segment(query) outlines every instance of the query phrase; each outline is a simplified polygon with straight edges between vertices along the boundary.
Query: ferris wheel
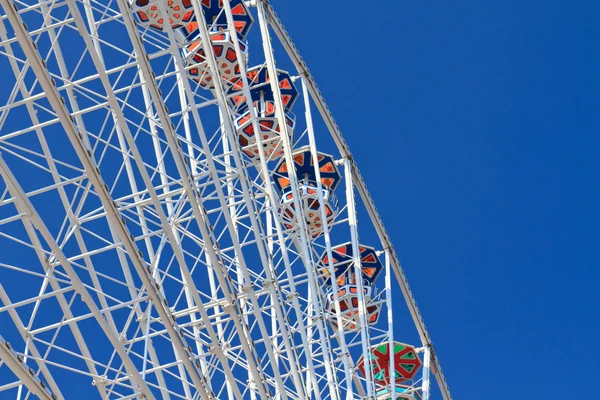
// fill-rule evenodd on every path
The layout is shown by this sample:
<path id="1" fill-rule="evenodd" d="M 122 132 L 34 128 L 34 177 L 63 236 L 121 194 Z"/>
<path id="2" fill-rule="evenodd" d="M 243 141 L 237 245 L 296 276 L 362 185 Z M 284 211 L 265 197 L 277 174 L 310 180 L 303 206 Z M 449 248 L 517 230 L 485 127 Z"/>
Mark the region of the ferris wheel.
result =
<path id="1" fill-rule="evenodd" d="M 348 147 L 303 59 L 267 0 L 0 0 L 0 387 L 0 399 L 397 399 L 452 399 L 437 356 L 391 242 Z"/>

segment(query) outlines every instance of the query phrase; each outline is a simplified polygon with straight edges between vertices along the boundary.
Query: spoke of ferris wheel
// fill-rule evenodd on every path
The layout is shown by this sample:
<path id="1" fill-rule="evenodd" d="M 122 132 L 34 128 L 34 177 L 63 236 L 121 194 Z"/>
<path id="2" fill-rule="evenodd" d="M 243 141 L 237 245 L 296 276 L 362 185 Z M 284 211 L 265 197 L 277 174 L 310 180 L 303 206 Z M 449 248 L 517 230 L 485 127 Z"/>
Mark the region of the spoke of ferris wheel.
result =
<path id="1" fill-rule="evenodd" d="M 310 93 L 342 156 L 351 160 L 351 166 L 356 180 L 355 184 L 380 238 L 386 249 L 390 250 L 393 269 L 420 336 L 422 343 L 430 348 L 432 360 L 435 366 L 434 373 L 443 396 L 445 400 L 450 400 L 452 397 L 442 371 L 439 360 L 432 345 L 430 337 L 409 286 L 392 243 L 369 193 L 348 147 L 327 105 L 306 65 L 274 10 L 267 0 L 257 0 L 257 2 L 264 5 L 271 26 L 294 64 L 300 75 L 306 77 Z"/>
<path id="2" fill-rule="evenodd" d="M 0 336 L 0 357 L 8 367 L 27 388 L 32 393 L 36 395 L 40 399 L 52 400 L 52 392 L 48 390 L 40 379 L 36 377 L 35 372 L 26 364 L 21 355 L 17 355 L 11 347 L 11 345 Z"/>

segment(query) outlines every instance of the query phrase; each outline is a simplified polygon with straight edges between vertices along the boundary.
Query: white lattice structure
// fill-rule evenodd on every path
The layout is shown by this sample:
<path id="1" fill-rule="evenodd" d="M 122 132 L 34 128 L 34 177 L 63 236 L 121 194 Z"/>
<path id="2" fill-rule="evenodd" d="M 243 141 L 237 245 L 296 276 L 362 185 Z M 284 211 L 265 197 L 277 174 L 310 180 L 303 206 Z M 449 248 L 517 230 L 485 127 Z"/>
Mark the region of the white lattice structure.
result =
<path id="1" fill-rule="evenodd" d="M 0 339 L 0 398 L 92 399 L 377 399 L 393 392 L 424 399 L 431 399 L 429 373 L 434 373 L 438 383 L 432 392 L 451 399 L 439 362 L 393 247 L 349 150 L 307 68 L 268 1 L 212 0 L 136 0 L 0 0 Z M 334 155 L 342 180 L 335 192 L 340 211 L 333 220 L 321 206 L 322 234 L 314 235 L 303 218 L 285 221 L 280 214 L 281 196 L 275 187 L 274 167 L 281 159 L 294 166 L 294 148 L 310 148 L 312 166 L 320 164 L 318 149 Z M 358 314 L 353 314 L 352 330 L 346 332 L 337 279 L 322 280 L 321 255 L 328 254 L 328 276 L 335 276 L 332 248 L 342 242 L 353 248 L 352 275 L 362 276 L 356 204 L 361 201 L 366 209 L 360 228 L 385 265 L 379 278 L 366 290 L 362 279 L 355 280 Z M 402 317 L 402 335 L 413 335 L 423 366 L 410 380 L 374 378 L 384 368 L 369 353 L 373 347 L 411 339 L 394 337 L 394 320 Z M 236 84 L 213 79 L 213 90 L 204 89 L 188 74 L 195 66 L 186 55 L 192 39 L 195 51 L 202 50 L 202 74 L 223 76 L 212 38 L 220 31 L 238 60 L 241 78 Z M 260 122 L 272 121 L 264 147 L 260 133 L 252 137 L 252 145 L 270 151 L 244 153 L 237 131 L 250 122 L 254 132 L 261 132 Z M 290 173 L 288 191 L 295 210 L 303 210 L 302 178 Z M 314 201 L 326 204 L 320 169 L 314 167 Z M 186 38 L 180 8 L 194 13 L 194 38 Z M 363 293 L 369 293 L 368 306 L 376 305 L 382 314 L 370 322 Z M 315 133 L 312 108 L 319 111 L 319 123 L 327 128 Z M 153 23 L 140 21 L 137 11 L 146 10 Z M 361 374 L 356 363 L 363 356 L 366 372 Z M 291 122 L 292 106 L 298 116 Z"/>

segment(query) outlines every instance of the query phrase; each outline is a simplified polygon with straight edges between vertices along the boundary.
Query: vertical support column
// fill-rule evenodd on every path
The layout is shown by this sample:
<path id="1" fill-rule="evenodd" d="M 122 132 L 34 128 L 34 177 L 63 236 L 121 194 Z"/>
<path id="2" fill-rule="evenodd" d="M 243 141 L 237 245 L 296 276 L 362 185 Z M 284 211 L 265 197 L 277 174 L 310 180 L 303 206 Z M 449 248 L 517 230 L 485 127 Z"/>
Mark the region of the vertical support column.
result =
<path id="1" fill-rule="evenodd" d="M 312 353 L 304 332 L 304 325 L 296 291 L 284 237 L 282 231 L 281 224 L 274 209 L 278 203 L 273 191 L 272 183 L 269 179 L 270 174 L 266 162 L 264 152 L 259 152 L 260 168 L 259 172 L 264 178 L 266 192 L 273 216 L 271 221 L 276 233 L 285 267 L 289 280 L 291 293 L 289 297 L 297 315 L 303 345 L 308 353 L 305 353 L 307 366 L 307 370 L 310 374 L 310 378 L 313 382 L 314 386 L 318 386 L 313 364 Z M 280 304 L 273 300 L 275 315 L 278 319 L 281 341 L 287 354 L 294 353 L 289 340 L 284 316 L 280 309 Z M 260 131 L 256 118 L 256 111 L 249 90 L 245 67 L 240 63 L 241 78 L 243 83 L 243 90 L 251 117 L 253 126 L 256 132 Z M 234 26 L 232 10 L 228 0 L 224 0 L 223 7 L 228 20 L 229 28 L 237 56 L 241 59 L 241 52 L 237 33 Z M 267 278 L 271 283 L 264 286 L 269 288 L 270 292 L 274 296 L 274 280 L 276 275 L 273 267 L 273 271 L 267 269 Z M 291 364 L 295 382 L 299 376 L 295 364 Z M 258 148 L 262 148 L 262 140 L 260 135 L 256 135 Z M 314 392 L 316 400 L 320 400 L 320 392 Z M 322 346 L 328 350 L 324 353 L 329 354 L 329 348 L 326 344 Z M 290 359 L 298 359 L 297 355 L 293 354 Z M 326 369 L 332 363 L 325 361 Z M 280 397 L 285 398 L 285 391 L 282 391 Z M 275 102 L 281 103 L 281 99 L 276 97 Z M 303 386 L 298 391 L 302 396 Z M 272 263 L 272 253 L 268 261 Z M 329 379 L 330 386 L 334 386 Z M 320 326 L 323 321 L 319 321 Z M 323 335 L 320 340 L 324 340 Z"/>
<path id="2" fill-rule="evenodd" d="M 269 256 L 269 268 L 274 270 L 274 264 L 273 266 L 272 256 L 274 249 L 274 244 L 273 237 L 274 233 L 273 220 L 273 216 L 271 212 L 266 212 L 266 219 L 267 249 Z M 270 300 L 271 306 L 271 326 L 272 344 L 275 351 L 277 351 L 278 345 L 277 330 L 278 332 L 277 313 L 276 307 L 279 306 L 271 296 Z M 279 369 L 279 360 L 277 356 L 275 359 L 275 368 Z M 274 400 L 280 400 L 281 397 L 277 391 L 274 396 Z M 267 197 L 266 201 L 270 209 L 272 206 L 268 197 Z"/>
<path id="3" fill-rule="evenodd" d="M 431 349 L 427 344 L 424 348 L 424 362 L 423 369 L 422 392 L 422 396 L 423 400 L 429 400 L 430 396 L 430 371 L 431 353 Z"/>
<path id="4" fill-rule="evenodd" d="M 272 78 L 270 83 L 274 96 L 276 116 L 282 131 L 287 126 L 277 76 L 278 76 L 276 67 L 263 3 L 259 1 L 257 5 L 259 21 L 263 44 L 263 49 L 269 74 Z M 329 358 L 326 349 L 329 350 L 325 340 L 326 330 L 322 324 L 322 316 L 324 312 L 322 305 L 318 303 L 318 294 L 319 292 L 314 275 L 314 267 L 310 257 L 308 233 L 303 219 L 299 217 L 299 234 L 302 252 L 302 259 L 308 275 L 309 290 L 315 295 L 311 298 L 315 304 L 315 309 L 319 314 L 319 319 L 318 326 L 324 357 Z M 284 156 L 287 164 L 290 168 L 289 174 L 290 178 L 290 184 L 296 209 L 300 213 L 302 209 L 299 199 L 298 183 L 294 173 L 294 163 L 292 155 L 292 146 L 286 134 L 281 135 L 284 152 Z M 334 384 L 335 380 L 335 375 L 333 370 L 331 361 L 327 359 L 325 362 L 325 367 L 329 388 L 333 398 L 337 400 L 337 392 Z"/>
<path id="5" fill-rule="evenodd" d="M 394 330 L 393 321 L 392 298 L 391 277 L 390 254 L 389 249 L 385 248 L 385 274 L 386 296 L 386 300 L 388 323 L 388 333 L 389 361 L 389 365 L 394 366 Z M 390 392 L 395 399 L 395 372 L 393 368 L 390 368 L 389 380 L 390 382 Z"/>
<path id="6" fill-rule="evenodd" d="M 344 331 L 344 325 L 339 302 L 339 289 L 335 275 L 335 269 L 333 265 L 332 245 L 329 232 L 330 228 L 327 219 L 324 208 L 321 206 L 321 219 L 323 223 L 324 236 L 328 261 L 327 267 L 331 277 L 331 285 L 334 298 L 334 305 L 336 312 L 336 318 L 338 326 L 338 340 L 343 350 L 341 355 L 345 374 L 347 389 L 347 398 L 352 395 L 352 378 L 350 370 L 349 352 L 347 350 L 346 339 Z M 308 95 L 306 82 L 304 77 L 301 77 L 303 98 L 304 99 L 308 138 L 311 155 L 313 162 L 317 189 L 319 200 L 319 204 L 323 205 L 326 203 L 323 194 L 316 143 L 312 118 L 310 99 Z M 360 382 L 355 383 L 360 392 L 361 385 Z"/>
<path id="7" fill-rule="evenodd" d="M 205 257 L 206 263 L 208 267 L 207 270 L 208 277 L 211 294 L 212 297 L 211 300 L 216 302 L 218 298 L 218 291 L 217 284 L 215 281 L 215 274 L 211 260 L 210 256 L 206 252 Z M 216 303 L 212 309 L 215 316 L 214 324 L 216 324 L 218 339 L 219 342 L 224 340 L 224 332 L 222 318 L 220 315 L 222 308 Z M 232 382 L 227 379 L 226 384 L 228 399 L 234 399 L 235 397 L 233 394 L 232 386 Z M 224 346 L 223 352 L 224 356 L 227 356 L 228 349 Z"/>
<path id="8" fill-rule="evenodd" d="M 317 393 L 319 390 L 319 386 L 313 387 L 313 383 L 310 376 L 310 372 L 311 371 L 307 370 L 306 375 L 306 395 L 308 398 L 312 398 L 311 393 L 312 395 L 313 388 Z M 309 290 L 308 295 L 308 304 L 307 315 L 312 315 L 313 311 L 312 300 L 312 294 Z M 307 326 L 307 338 L 309 342 L 309 346 L 310 346 L 312 351 L 312 344 L 313 330 L 312 326 Z"/>
<path id="9" fill-rule="evenodd" d="M 187 143 L 187 152 L 189 160 L 189 165 L 193 180 L 198 171 L 198 164 L 196 161 L 196 154 L 194 150 L 189 118 L 188 104 L 183 83 L 183 79 L 177 79 L 177 85 L 180 107 L 182 114 L 182 119 L 185 136 Z M 197 352 L 200 357 L 201 369 L 205 375 L 209 375 L 208 363 L 203 355 L 205 351 L 202 345 L 196 340 L 196 346 Z M 185 297 L 188 308 L 194 308 L 194 300 L 188 284 L 185 284 Z M 196 338 L 200 338 L 200 330 L 198 327 L 198 319 L 195 313 L 190 313 L 190 320 L 194 323 L 193 327 L 193 331 Z M 175 71 L 180 76 L 185 76 L 185 71 L 180 71 L 177 63 L 174 63 Z M 229 382 L 227 385 L 227 391 L 229 398 L 233 398 Z M 214 276 L 212 276 L 212 271 L 207 271 L 209 278 L 213 278 L 212 282 L 214 285 Z M 218 333 L 220 339 L 222 336 L 222 327 L 220 323 Z M 174 232 L 179 243 L 179 235 L 176 229 Z M 210 264 L 210 258 L 206 257 L 207 264 Z M 175 219 L 175 213 L 171 216 Z"/>
<path id="10" fill-rule="evenodd" d="M 227 181 L 227 201 L 232 223 L 236 230 L 230 234 L 235 236 L 236 240 L 239 240 L 238 223 L 237 209 L 235 204 L 234 173 L 236 169 L 232 167 L 231 154 L 234 149 L 235 143 L 229 143 L 228 136 L 225 131 L 225 125 L 224 116 L 222 111 L 219 107 L 219 117 L 221 133 L 222 146 L 224 155 L 223 158 L 228 176 Z M 245 284 L 242 267 L 236 254 L 235 258 L 236 270 L 236 281 L 239 286 L 243 288 Z M 244 326 L 248 326 L 248 307 L 246 299 L 240 299 L 240 308 L 242 311 L 242 319 L 246 322 Z M 254 379 L 250 370 L 247 375 L 248 385 L 252 388 L 250 395 L 251 400 L 255 400 L 256 398 Z"/>
<path id="11" fill-rule="evenodd" d="M 360 247 L 358 241 L 358 231 L 354 193 L 354 188 L 351 163 L 349 158 L 345 158 L 344 163 L 346 190 L 346 197 L 353 252 L 353 261 L 357 290 L 359 310 L 359 322 L 361 334 L 362 349 L 364 358 L 368 398 L 373 398 L 374 394 L 373 389 L 374 391 L 371 367 L 371 348 L 366 317 L 366 307 L 364 293 L 364 287 L 362 277 L 362 268 L 360 256 Z"/>

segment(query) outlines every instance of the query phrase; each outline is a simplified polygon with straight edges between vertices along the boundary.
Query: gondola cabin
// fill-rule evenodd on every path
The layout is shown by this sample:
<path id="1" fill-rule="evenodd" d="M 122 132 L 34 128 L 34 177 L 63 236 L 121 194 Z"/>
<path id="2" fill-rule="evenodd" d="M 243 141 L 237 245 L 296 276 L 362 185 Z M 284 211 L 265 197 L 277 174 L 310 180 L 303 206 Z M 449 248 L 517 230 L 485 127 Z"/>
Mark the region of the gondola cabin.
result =
<path id="1" fill-rule="evenodd" d="M 130 3 L 141 25 L 146 26 L 158 31 L 163 31 L 168 24 L 173 29 L 181 28 L 186 24 L 191 22 L 194 18 L 194 12 L 191 0 L 156 0 L 152 1 L 148 0 L 131 0 Z M 166 15 L 161 12 L 159 2 L 163 4 L 166 12 Z"/>
<path id="2" fill-rule="evenodd" d="M 230 90 L 232 94 L 230 101 L 232 108 L 238 116 L 235 122 L 238 139 L 243 152 L 251 159 L 258 160 L 260 152 L 259 146 L 268 161 L 276 160 L 283 155 L 283 147 L 280 124 L 276 114 L 276 100 L 272 89 L 268 72 L 265 64 L 251 68 L 247 73 L 247 79 L 251 100 L 256 118 L 256 124 L 260 131 L 260 146 L 258 144 L 255 125 L 251 117 L 251 111 L 248 106 L 248 102 L 243 90 L 244 81 L 240 78 Z M 295 119 L 290 110 L 299 94 L 288 71 L 278 70 L 278 81 L 281 103 L 283 105 L 287 136 L 290 143 L 292 142 Z"/>
<path id="3" fill-rule="evenodd" d="M 387 385 L 390 383 L 390 371 L 395 378 L 395 384 L 403 383 L 414 379 L 422 364 L 415 348 L 410 345 L 398 342 L 394 342 L 393 351 L 390 358 L 390 347 L 388 342 L 371 347 L 370 367 L 373 375 L 373 379 L 376 384 Z M 366 368 L 364 356 L 362 355 L 357 364 L 358 369 L 364 377 Z"/>
<path id="4" fill-rule="evenodd" d="M 212 32 L 221 31 L 227 31 L 229 27 L 223 0 L 202 0 L 199 2 L 202 6 L 202 12 L 207 25 L 208 30 Z M 229 0 L 233 19 L 234 28 L 237 33 L 240 40 L 245 40 L 254 21 L 254 19 L 248 9 L 244 0 Z M 199 35 L 199 26 L 196 24 L 186 28 L 186 33 L 188 40 Z"/>
<path id="5" fill-rule="evenodd" d="M 210 32 L 210 37 L 215 60 L 224 89 L 227 90 L 240 78 L 241 74 L 240 62 L 245 66 L 247 62 L 247 47 L 244 42 L 239 41 L 241 57 L 237 57 L 233 41 L 229 32 L 222 31 Z M 205 50 L 202 46 L 199 34 L 184 47 L 184 53 L 187 75 L 205 89 L 215 89 L 215 80 L 206 57 Z M 186 25 L 186 30 L 196 24 L 196 22 Z"/>
<path id="6" fill-rule="evenodd" d="M 349 281 L 356 282 L 355 275 L 354 256 L 352 243 L 346 243 L 332 248 L 331 253 L 331 263 L 334 269 L 335 275 L 338 282 L 343 276 L 345 281 Z M 361 276 L 364 285 L 372 285 L 382 272 L 383 266 L 374 248 L 361 244 L 358 246 L 360 254 L 360 266 L 362 274 Z M 331 286 L 330 261 L 327 251 L 324 251 L 320 259 L 319 274 L 325 285 Z"/>
<path id="7" fill-rule="evenodd" d="M 336 166 L 332 156 L 322 153 L 317 153 L 317 167 L 320 173 L 321 197 L 318 188 L 314 162 L 308 147 L 303 147 L 294 152 L 292 156 L 294 163 L 293 168 L 289 168 L 286 162 L 283 158 L 275 169 L 274 184 L 281 195 L 280 212 L 284 226 L 290 230 L 298 228 L 300 217 L 304 220 L 310 235 L 315 238 L 323 234 L 325 226 L 322 219 L 327 220 L 328 228 L 332 224 L 339 211 L 338 201 L 334 194 L 335 189 L 341 180 L 341 176 Z M 299 196 L 298 202 L 302 210 L 296 210 L 296 202 L 293 195 L 290 179 L 290 172 L 294 173 L 297 179 Z"/>
<path id="8" fill-rule="evenodd" d="M 245 155 L 254 160 L 259 160 L 260 147 L 267 161 L 272 161 L 280 158 L 283 154 L 283 143 L 281 137 L 281 131 L 279 120 L 275 115 L 275 107 L 273 103 L 269 101 L 255 101 L 253 106 L 256 118 L 256 123 L 253 122 L 249 108 L 240 116 L 235 121 L 236 133 L 237 133 L 240 146 Z M 295 122 L 291 116 L 286 115 L 285 118 L 287 136 L 289 141 L 292 141 Z M 255 125 L 257 127 L 260 135 L 260 145 L 256 133 Z"/>
<path id="9" fill-rule="evenodd" d="M 353 331 L 360 328 L 361 324 L 359 311 L 360 303 L 361 299 L 359 295 L 359 289 L 358 285 L 344 282 L 342 285 L 338 286 L 338 299 L 340 306 L 340 311 L 342 319 L 343 327 L 345 331 Z M 374 325 L 378 320 L 382 306 L 373 302 L 374 294 L 374 287 L 368 286 L 363 286 L 363 296 L 366 312 L 366 321 L 367 325 Z M 331 287 L 327 293 L 327 306 L 330 313 L 330 322 L 333 328 L 337 330 L 339 326 L 336 312 L 334 291 Z"/>

